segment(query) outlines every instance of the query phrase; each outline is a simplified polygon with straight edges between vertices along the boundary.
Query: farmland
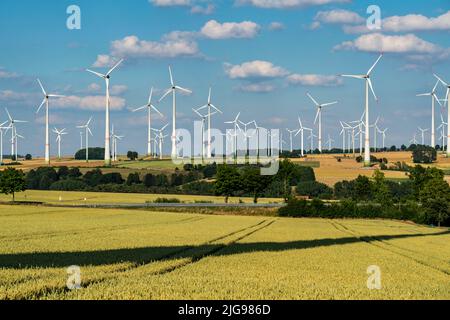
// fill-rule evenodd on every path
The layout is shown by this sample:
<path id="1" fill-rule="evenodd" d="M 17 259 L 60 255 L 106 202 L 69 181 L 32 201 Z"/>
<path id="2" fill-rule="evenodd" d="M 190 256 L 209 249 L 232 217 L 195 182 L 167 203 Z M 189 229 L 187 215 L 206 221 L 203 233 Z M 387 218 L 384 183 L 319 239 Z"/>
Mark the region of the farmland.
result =
<path id="1" fill-rule="evenodd" d="M 0 299 L 353 299 L 450 299 L 450 232 L 446 229 L 430 228 L 403 222 L 374 220 L 343 220 L 291 219 L 272 217 L 219 216 L 142 211 L 81 209 L 7 206 L 1 205 L 0 210 Z M 67 269 L 71 264 L 80 266 L 82 274 L 82 289 L 73 291 L 66 289 Z M 382 290 L 369 290 L 366 284 L 368 276 L 365 270 L 372 265 L 378 265 L 382 272 Z"/>

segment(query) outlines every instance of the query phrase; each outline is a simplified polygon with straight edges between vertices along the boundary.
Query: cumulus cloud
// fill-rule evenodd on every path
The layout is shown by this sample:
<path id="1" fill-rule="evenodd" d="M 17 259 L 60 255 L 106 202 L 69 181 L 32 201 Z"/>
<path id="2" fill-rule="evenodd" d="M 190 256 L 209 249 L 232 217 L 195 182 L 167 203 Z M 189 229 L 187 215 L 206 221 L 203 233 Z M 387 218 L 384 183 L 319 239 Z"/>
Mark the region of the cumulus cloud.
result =
<path id="1" fill-rule="evenodd" d="M 271 31 L 275 31 L 284 30 L 285 28 L 284 24 L 279 22 L 272 22 L 269 26 L 269 30 Z"/>
<path id="2" fill-rule="evenodd" d="M 73 108 L 91 111 L 103 111 L 105 108 L 105 97 L 100 95 L 96 96 L 84 96 L 84 97 L 72 95 L 62 98 L 57 99 L 52 102 L 52 105 L 57 108 Z M 121 110 L 125 107 L 126 103 L 125 99 L 120 97 L 116 97 L 112 96 L 110 99 L 110 106 L 111 110 Z"/>
<path id="3" fill-rule="evenodd" d="M 191 0 L 149 0 L 149 2 L 155 6 L 162 7 L 181 6 L 189 6 L 192 4 Z"/>
<path id="4" fill-rule="evenodd" d="M 271 9 L 271 8 L 278 9 L 287 9 L 303 7 L 312 6 L 316 6 L 337 3 L 349 3 L 353 0 L 236 0 L 235 3 L 237 5 L 249 5 L 260 8 Z"/>
<path id="5" fill-rule="evenodd" d="M 240 91 L 254 93 L 267 93 L 271 92 L 275 90 L 275 86 L 271 84 L 263 83 L 253 83 L 255 84 L 250 84 L 244 85 L 240 87 L 239 88 Z"/>
<path id="6" fill-rule="evenodd" d="M 337 76 L 329 75 L 306 74 L 291 74 L 287 79 L 289 83 L 294 85 L 311 86 L 325 86 L 323 87 L 337 86 L 341 85 L 343 82 L 341 78 Z"/>
<path id="7" fill-rule="evenodd" d="M 1 67 L 0 68 L 0 79 L 8 79 L 17 78 L 20 76 L 17 73 L 8 71 Z"/>
<path id="8" fill-rule="evenodd" d="M 366 20 L 358 14 L 352 11 L 341 9 L 325 11 L 319 11 L 316 15 L 313 23 L 311 26 L 312 29 L 316 29 L 322 24 L 357 24 L 362 23 Z"/>
<path id="9" fill-rule="evenodd" d="M 254 61 L 246 62 L 240 65 L 234 65 L 227 63 L 224 65 L 226 74 L 232 79 L 248 79 L 255 78 L 253 79 L 272 78 L 276 78 L 283 77 L 289 74 L 289 72 L 283 68 L 275 65 L 271 62 L 259 60 Z"/>
<path id="10" fill-rule="evenodd" d="M 431 54 L 443 51 L 442 48 L 432 43 L 422 39 L 413 34 L 399 35 L 401 36 L 391 35 L 384 35 L 380 33 L 363 35 L 352 41 L 347 41 L 335 46 L 334 50 L 355 50 L 367 52 L 376 52 L 399 53 L 424 53 Z"/>
<path id="11" fill-rule="evenodd" d="M 207 4 L 206 6 L 196 5 L 192 6 L 190 13 L 197 14 L 209 15 L 213 14 L 215 11 L 215 6 L 212 4 Z"/>
<path id="12" fill-rule="evenodd" d="M 383 32 L 393 32 L 397 33 L 402 32 L 431 31 L 450 31 L 450 11 L 449 11 L 437 17 L 429 17 L 419 14 L 411 14 L 403 16 L 394 16 L 388 17 L 382 20 L 382 28 Z M 345 26 L 344 31 L 348 33 L 365 33 L 372 32 L 364 25 L 359 25 L 357 26 Z"/>
<path id="13" fill-rule="evenodd" d="M 234 22 L 230 22 L 220 23 L 215 20 L 209 20 L 204 26 L 201 30 L 201 34 L 207 38 L 214 39 L 244 38 L 253 38 L 257 36 L 260 30 L 260 26 L 252 21 L 246 21 L 238 23 Z"/>

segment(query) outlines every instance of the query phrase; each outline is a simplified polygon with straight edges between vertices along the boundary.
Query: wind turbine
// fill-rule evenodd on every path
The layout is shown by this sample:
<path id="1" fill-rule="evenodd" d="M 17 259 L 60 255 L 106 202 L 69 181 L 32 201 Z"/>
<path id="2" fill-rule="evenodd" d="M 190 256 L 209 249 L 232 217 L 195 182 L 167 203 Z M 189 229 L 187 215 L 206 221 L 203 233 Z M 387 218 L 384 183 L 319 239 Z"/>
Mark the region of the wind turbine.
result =
<path id="1" fill-rule="evenodd" d="M 432 117 L 431 142 L 431 146 L 436 146 L 436 142 L 435 123 L 435 102 L 436 100 L 441 107 L 442 105 L 436 94 L 436 90 L 438 85 L 440 81 L 438 80 L 432 91 L 430 93 L 426 93 L 417 95 L 419 97 L 426 96 L 430 96 L 432 100 Z"/>
<path id="2" fill-rule="evenodd" d="M 447 123 L 450 123 L 450 101 L 449 97 L 450 91 L 450 84 L 449 84 L 444 81 L 439 77 L 435 74 L 434 76 L 447 88 L 445 96 L 443 100 L 447 100 L 448 104 L 448 118 Z M 448 143 L 450 136 L 450 124 L 447 128 L 447 143 Z M 450 148 L 447 147 L 447 155 L 449 158 L 450 154 Z"/>
<path id="3" fill-rule="evenodd" d="M 250 121 L 252 122 L 245 123 L 239 120 L 239 121 L 244 128 L 243 132 L 246 145 L 246 156 L 249 156 L 249 138 L 251 138 L 251 135 L 248 134 L 248 126 L 255 124 L 256 126 L 256 122 L 254 121 Z"/>
<path id="4" fill-rule="evenodd" d="M 10 129 L 12 128 L 8 127 L 3 127 L 9 122 L 7 121 L 1 124 L 0 125 L 0 167 L 3 163 L 3 137 L 4 133 L 5 133 Z"/>
<path id="5" fill-rule="evenodd" d="M 154 92 L 153 86 L 150 91 L 149 99 L 147 104 L 132 111 L 135 112 L 147 109 L 148 115 L 147 114 L 148 125 L 148 132 L 147 151 L 147 155 L 150 156 L 152 155 L 152 128 L 151 124 L 152 120 L 152 110 L 156 111 L 163 118 L 163 114 L 154 106 L 152 101 L 153 99 L 153 90 Z"/>
<path id="6" fill-rule="evenodd" d="M 377 139 L 377 135 L 379 130 L 378 128 L 378 124 L 380 119 L 378 116 L 377 119 L 373 125 L 372 125 L 368 127 L 373 128 L 374 132 L 374 150 L 376 153 L 378 148 Z"/>
<path id="7" fill-rule="evenodd" d="M 201 133 L 202 139 L 202 158 L 206 157 L 205 156 L 205 134 L 206 122 L 209 118 L 209 124 L 211 116 L 217 113 L 217 111 L 213 112 L 212 114 L 208 113 L 207 115 L 204 115 L 200 113 L 200 111 L 202 108 L 200 109 L 191 109 L 201 118 L 202 122 L 202 135 Z M 207 145 L 207 142 L 206 143 Z"/>
<path id="8" fill-rule="evenodd" d="M 441 113 L 440 118 L 441 116 L 441 124 L 438 128 L 438 130 L 441 130 L 442 147 L 442 151 L 445 151 L 446 140 L 445 133 L 445 126 L 446 126 L 449 124 L 445 122 L 443 117 Z"/>
<path id="9" fill-rule="evenodd" d="M 388 130 L 388 128 L 387 128 L 383 130 L 378 131 L 382 134 L 383 144 L 383 152 L 385 148 L 386 147 L 385 143 L 386 139 L 386 135 L 387 137 L 386 133 Z"/>
<path id="10" fill-rule="evenodd" d="M 13 157 L 16 152 L 17 148 L 16 146 L 15 148 L 15 142 L 16 144 L 17 140 L 15 136 L 16 132 L 16 124 L 19 123 L 27 123 L 27 121 L 13 119 L 13 118 L 6 107 L 5 110 L 8 116 L 9 120 L 9 126 L 11 129 L 11 157 Z"/>
<path id="11" fill-rule="evenodd" d="M 18 161 L 18 138 L 23 139 L 25 139 L 22 135 L 18 134 L 16 129 L 14 127 L 14 133 L 13 138 L 15 145 L 15 152 L 14 150 L 15 156 L 15 160 Z"/>
<path id="12" fill-rule="evenodd" d="M 47 94 L 47 93 L 39 79 L 37 79 L 37 81 L 44 95 L 44 98 L 41 104 L 38 108 L 36 112 L 36 113 L 40 113 L 39 112 L 44 105 L 45 103 L 45 162 L 47 165 L 50 164 L 50 151 L 49 130 L 49 99 L 52 98 L 60 98 L 65 97 L 61 95 L 49 94 Z"/>
<path id="13" fill-rule="evenodd" d="M 203 110 L 203 109 L 207 108 L 208 131 L 207 138 L 207 157 L 209 160 L 212 156 L 212 152 L 211 129 L 211 116 L 214 114 L 218 112 L 218 113 L 223 114 L 223 112 L 213 104 L 212 104 L 211 100 L 212 90 L 210 87 L 209 91 L 208 100 L 207 104 L 197 109 L 197 111 Z M 216 112 L 212 113 L 212 109 L 216 110 L 214 111 Z"/>
<path id="14" fill-rule="evenodd" d="M 160 160 L 164 159 L 163 158 L 163 144 L 164 140 L 167 136 L 168 135 L 164 135 L 163 131 L 167 128 L 169 124 L 166 124 L 165 126 L 160 129 L 151 129 L 156 133 L 156 137 L 159 141 L 159 146 Z"/>
<path id="15" fill-rule="evenodd" d="M 298 119 L 299 123 L 299 130 L 297 131 L 296 136 L 299 134 L 301 134 L 301 156 L 304 157 L 304 131 L 307 130 L 312 130 L 304 127 L 302 123 L 300 116 Z"/>
<path id="16" fill-rule="evenodd" d="M 88 69 L 86 71 L 91 73 L 99 77 L 104 79 L 106 84 L 106 103 L 105 124 L 105 165 L 110 167 L 111 163 L 111 144 L 110 129 L 111 131 L 110 124 L 110 81 L 112 72 L 125 60 L 122 59 L 114 65 L 106 74 L 102 74 Z"/>
<path id="17" fill-rule="evenodd" d="M 55 127 L 53 131 L 56 135 L 57 134 L 56 142 L 58 143 L 58 159 L 61 160 L 61 146 L 62 136 L 67 134 L 69 133 L 65 132 L 66 129 L 59 130 L 56 128 Z"/>
<path id="18" fill-rule="evenodd" d="M 340 76 L 365 80 L 365 103 L 366 101 L 365 108 L 365 128 L 366 126 L 365 135 L 365 148 L 364 165 L 368 168 L 371 164 L 370 149 L 370 133 L 369 126 L 370 128 L 369 109 L 369 87 L 376 101 L 378 101 L 378 99 L 373 88 L 371 79 L 371 75 L 376 66 L 384 55 L 382 53 L 377 60 L 365 75 L 342 75 Z"/>
<path id="19" fill-rule="evenodd" d="M 330 137 L 332 136 L 328 135 L 328 139 L 326 143 L 328 144 L 328 151 L 331 152 L 332 148 L 332 143 L 335 141 Z"/>
<path id="20" fill-rule="evenodd" d="M 294 130 L 286 129 L 288 132 L 290 136 L 290 151 L 292 154 L 293 150 L 293 136 L 297 131 L 298 130 Z"/>
<path id="21" fill-rule="evenodd" d="M 89 157 L 88 153 L 89 149 L 89 135 L 93 136 L 93 135 L 89 127 L 90 124 L 92 120 L 92 116 L 85 125 L 79 126 L 77 126 L 77 128 L 86 130 L 85 131 L 85 138 L 86 162 L 89 162 Z"/>
<path id="22" fill-rule="evenodd" d="M 417 139 L 417 134 L 415 133 L 413 137 L 414 138 L 410 140 L 410 143 L 416 145 L 418 144 Z"/>
<path id="23" fill-rule="evenodd" d="M 192 91 L 176 85 L 173 78 L 172 71 L 171 67 L 169 65 L 169 71 L 171 86 L 166 92 L 159 100 L 159 102 L 160 102 L 166 98 L 171 92 L 172 94 L 173 106 L 173 116 L 172 135 L 171 140 L 172 138 L 172 150 L 171 155 L 173 159 L 177 158 L 178 156 L 176 129 L 176 113 L 177 109 L 176 102 L 176 92 L 179 91 L 184 92 L 190 94 L 192 93 Z"/>
<path id="24" fill-rule="evenodd" d="M 116 135 L 114 129 L 114 124 L 112 127 L 112 131 L 111 135 L 113 144 L 112 143 L 113 157 L 113 161 L 117 162 L 118 161 L 117 152 L 117 142 L 118 140 L 122 140 L 124 137 L 125 136 L 120 136 Z"/>
<path id="25" fill-rule="evenodd" d="M 234 151 L 235 157 L 237 160 L 238 155 L 237 144 L 238 130 L 241 131 L 241 129 L 239 125 L 239 118 L 241 113 L 238 113 L 238 114 L 234 120 L 232 121 L 225 122 L 225 124 L 233 124 L 234 126 L 234 147 Z"/>
<path id="26" fill-rule="evenodd" d="M 319 104 L 308 92 L 307 95 L 313 102 L 316 106 L 318 110 L 317 111 L 316 117 L 314 123 L 315 124 L 316 124 L 318 120 L 319 124 L 319 134 L 318 132 L 319 138 L 319 151 L 322 152 L 322 108 L 329 106 L 334 105 L 338 103 L 337 101 L 329 103 L 323 104 Z"/>
<path id="27" fill-rule="evenodd" d="M 80 131 L 80 150 L 84 149 L 83 148 L 83 131 Z"/>
<path id="28" fill-rule="evenodd" d="M 421 133 L 422 139 L 422 145 L 425 145 L 425 134 L 428 130 L 429 132 L 429 129 L 423 129 L 420 127 L 418 128 Z"/>
<path id="29" fill-rule="evenodd" d="M 342 134 L 343 140 L 343 152 L 345 155 L 346 151 L 346 131 L 350 129 L 350 126 L 346 123 L 342 121 L 340 121 L 340 126 L 341 124 L 342 129 L 340 133 L 341 136 Z"/>
<path id="30" fill-rule="evenodd" d="M 308 138 L 309 140 L 310 138 L 310 154 L 312 155 L 314 151 L 314 138 L 318 138 L 317 137 L 314 133 L 313 129 L 305 129 L 305 130 L 310 132 L 310 134 Z"/>

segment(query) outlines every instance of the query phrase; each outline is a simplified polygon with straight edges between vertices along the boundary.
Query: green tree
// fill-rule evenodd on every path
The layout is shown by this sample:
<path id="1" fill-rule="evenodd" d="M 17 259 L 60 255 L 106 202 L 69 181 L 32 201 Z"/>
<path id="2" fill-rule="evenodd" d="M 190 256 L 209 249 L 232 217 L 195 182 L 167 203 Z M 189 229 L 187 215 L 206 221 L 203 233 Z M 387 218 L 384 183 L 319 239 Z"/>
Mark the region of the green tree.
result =
<path id="1" fill-rule="evenodd" d="M 130 186 L 134 184 L 139 184 L 141 183 L 139 173 L 130 173 L 128 176 L 126 183 L 129 187 Z"/>
<path id="2" fill-rule="evenodd" d="M 418 197 L 420 192 L 424 187 L 427 182 L 431 180 L 444 180 L 444 172 L 436 168 L 425 168 L 419 165 L 415 167 L 410 169 L 409 176 L 410 180 L 412 181 L 414 190 L 416 197 Z"/>
<path id="3" fill-rule="evenodd" d="M 393 201 L 391 192 L 386 182 L 385 175 L 384 173 L 379 170 L 376 170 L 373 175 L 373 183 L 372 185 L 373 195 L 376 201 L 384 206 L 388 206 L 392 204 Z"/>
<path id="4" fill-rule="evenodd" d="M 352 196 L 353 200 L 370 200 L 372 196 L 372 184 L 369 178 L 365 176 L 364 176 L 359 175 L 358 178 L 354 180 L 354 187 Z"/>
<path id="5" fill-rule="evenodd" d="M 280 181 L 282 182 L 283 188 L 283 197 L 286 203 L 291 198 L 292 194 L 292 185 L 291 183 L 297 171 L 297 166 L 288 159 L 286 159 L 282 161 L 281 160 L 279 170 L 275 178 Z"/>
<path id="6" fill-rule="evenodd" d="M 228 199 L 236 193 L 241 187 L 241 182 L 240 175 L 236 168 L 228 165 L 223 165 L 218 168 L 216 180 L 214 187 L 215 195 L 225 196 L 225 203 L 228 203 Z"/>
<path id="7" fill-rule="evenodd" d="M 439 227 L 449 218 L 450 208 L 450 187 L 447 182 L 441 179 L 436 179 L 436 178 L 427 181 L 424 185 L 423 189 L 419 192 L 419 199 L 428 221 L 433 223 L 437 223 Z"/>
<path id="8" fill-rule="evenodd" d="M 8 168 L 0 173 L 0 192 L 6 195 L 12 194 L 13 202 L 15 201 L 15 193 L 22 192 L 26 190 L 26 181 L 25 176 L 22 170 L 17 170 L 13 168 Z"/>
<path id="9" fill-rule="evenodd" d="M 242 186 L 244 191 L 253 195 L 253 200 L 256 205 L 259 197 L 266 189 L 272 181 L 272 176 L 265 176 L 261 175 L 260 168 L 256 167 L 248 167 L 243 170 L 242 176 Z"/>
<path id="10" fill-rule="evenodd" d="M 421 163 L 428 164 L 432 163 L 437 160 L 437 153 L 436 148 L 428 146 L 418 145 L 413 148 L 412 147 L 413 155 L 413 162 L 416 163 Z"/>

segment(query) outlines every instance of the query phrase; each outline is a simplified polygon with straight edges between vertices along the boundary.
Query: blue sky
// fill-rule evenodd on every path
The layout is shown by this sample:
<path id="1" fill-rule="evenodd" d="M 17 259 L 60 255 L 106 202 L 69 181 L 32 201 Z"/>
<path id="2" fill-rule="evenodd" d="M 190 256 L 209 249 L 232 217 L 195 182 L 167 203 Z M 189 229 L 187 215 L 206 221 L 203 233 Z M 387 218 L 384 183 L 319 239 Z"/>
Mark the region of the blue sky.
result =
<path id="1" fill-rule="evenodd" d="M 36 78 L 40 77 L 48 91 L 69 96 L 64 100 L 51 101 L 52 127 L 67 128 L 70 133 L 65 139 L 63 150 L 64 154 L 72 154 L 79 145 L 79 131 L 74 127 L 94 116 L 92 145 L 101 146 L 104 136 L 104 83 L 83 70 L 90 67 L 103 72 L 115 59 L 124 58 L 126 63 L 112 75 L 113 103 L 112 119 L 119 133 L 126 136 L 119 148 L 122 153 L 132 148 L 144 154 L 146 146 L 145 114 L 133 114 L 128 109 L 145 104 L 150 86 L 155 86 L 158 97 L 169 84 L 167 67 L 172 64 L 176 81 L 194 92 L 191 96 L 180 96 L 178 108 L 179 127 L 192 129 L 195 116 L 191 109 L 205 104 L 209 85 L 213 87 L 214 101 L 225 113 L 214 119 L 214 126 L 225 130 L 223 122 L 232 119 L 240 111 L 244 122 L 256 119 L 260 125 L 269 128 L 295 128 L 300 115 L 308 127 L 312 127 L 316 109 L 305 95 L 307 91 L 323 102 L 338 100 L 339 104 L 324 113 L 324 136 L 330 135 L 339 142 L 339 120 L 350 121 L 358 119 L 363 111 L 363 82 L 336 77 L 342 73 L 365 73 L 382 50 L 385 56 L 373 74 L 375 90 L 380 99 L 379 103 L 371 102 L 372 117 L 381 116 L 381 128 L 389 127 L 388 145 L 407 143 L 419 126 L 429 128 L 431 124 L 431 102 L 425 98 L 416 98 L 416 94 L 429 91 L 434 85 L 433 71 L 450 80 L 450 5 L 446 0 L 404 1 L 298 0 L 233 0 L 223 1 L 193 0 L 131 0 L 61 1 L 3 0 L 0 5 L 0 123 L 6 120 L 5 107 L 16 117 L 30 122 L 17 128 L 26 138 L 18 151 L 42 155 L 44 133 L 43 114 L 34 114 L 42 99 Z M 382 29 L 375 32 L 366 32 L 367 7 L 372 4 L 380 6 L 383 20 Z M 81 10 L 81 30 L 69 30 L 66 26 L 68 5 L 78 5 Z M 171 107 L 169 99 L 158 106 L 168 118 L 155 120 L 155 126 L 162 126 L 171 119 Z M 52 155 L 57 151 L 53 142 Z"/>

